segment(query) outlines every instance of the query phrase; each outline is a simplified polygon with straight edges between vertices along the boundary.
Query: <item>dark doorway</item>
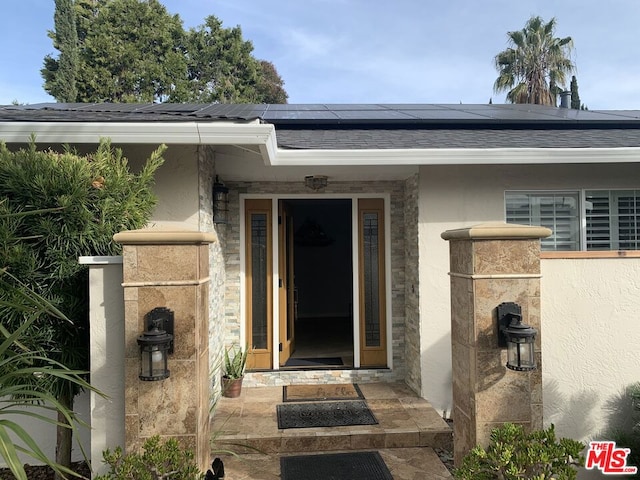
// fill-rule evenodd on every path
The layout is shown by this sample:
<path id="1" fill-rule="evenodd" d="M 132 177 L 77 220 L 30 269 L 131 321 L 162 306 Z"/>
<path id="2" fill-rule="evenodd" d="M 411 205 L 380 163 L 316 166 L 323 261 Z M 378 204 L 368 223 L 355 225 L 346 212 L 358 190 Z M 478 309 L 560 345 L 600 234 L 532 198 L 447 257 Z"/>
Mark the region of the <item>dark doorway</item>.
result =
<path id="1" fill-rule="evenodd" d="M 294 368 L 343 367 L 353 367 L 354 348 L 353 333 L 352 201 L 343 199 L 323 199 L 319 200 L 282 200 L 293 216 L 293 229 L 294 311 L 295 346 L 289 360 L 285 365 Z"/>

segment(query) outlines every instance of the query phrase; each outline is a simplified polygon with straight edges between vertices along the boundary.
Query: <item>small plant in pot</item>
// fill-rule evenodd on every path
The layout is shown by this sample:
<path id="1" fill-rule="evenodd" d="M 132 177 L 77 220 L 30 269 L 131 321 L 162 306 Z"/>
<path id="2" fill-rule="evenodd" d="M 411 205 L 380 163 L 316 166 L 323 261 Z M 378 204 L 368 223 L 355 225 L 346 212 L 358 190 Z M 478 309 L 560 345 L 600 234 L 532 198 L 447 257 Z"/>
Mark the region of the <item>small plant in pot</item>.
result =
<path id="1" fill-rule="evenodd" d="M 245 371 L 248 352 L 247 348 L 243 349 L 238 346 L 231 346 L 225 350 L 224 357 L 224 370 L 222 378 L 222 396 L 234 398 L 240 396 L 243 378 Z"/>

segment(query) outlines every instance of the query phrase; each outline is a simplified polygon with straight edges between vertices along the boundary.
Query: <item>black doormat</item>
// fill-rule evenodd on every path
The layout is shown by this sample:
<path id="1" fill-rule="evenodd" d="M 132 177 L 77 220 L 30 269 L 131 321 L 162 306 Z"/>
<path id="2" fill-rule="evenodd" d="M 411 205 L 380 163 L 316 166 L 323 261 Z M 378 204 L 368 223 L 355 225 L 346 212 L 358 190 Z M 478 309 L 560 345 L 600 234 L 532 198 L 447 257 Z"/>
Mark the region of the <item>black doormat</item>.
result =
<path id="1" fill-rule="evenodd" d="M 348 453 L 308 455 L 281 457 L 281 480 L 394 480 L 384 461 L 378 452 L 353 452 Z"/>
<path id="2" fill-rule="evenodd" d="M 340 366 L 344 365 L 343 361 L 341 357 L 323 357 L 319 358 L 289 358 L 284 366 L 287 367 L 312 367 L 335 366 Z"/>
<path id="3" fill-rule="evenodd" d="M 327 402 L 309 403 L 281 404 L 276 406 L 277 410 L 278 429 L 298 428 L 327 427 L 357 425 L 373 425 L 378 423 L 375 417 L 367 405 L 366 401 L 356 400 L 352 401 Z"/>

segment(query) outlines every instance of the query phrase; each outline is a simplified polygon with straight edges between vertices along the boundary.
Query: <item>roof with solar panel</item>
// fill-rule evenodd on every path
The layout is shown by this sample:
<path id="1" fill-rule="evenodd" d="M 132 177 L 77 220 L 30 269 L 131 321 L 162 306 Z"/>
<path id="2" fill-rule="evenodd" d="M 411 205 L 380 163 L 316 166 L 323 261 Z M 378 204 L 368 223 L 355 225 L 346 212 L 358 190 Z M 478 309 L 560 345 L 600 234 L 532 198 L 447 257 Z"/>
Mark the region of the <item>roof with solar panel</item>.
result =
<path id="1" fill-rule="evenodd" d="M 640 147 L 640 110 L 581 110 L 526 104 L 273 104 L 190 104 L 45 103 L 30 105 L 14 105 L 0 106 L 0 122 L 204 122 L 227 121 L 243 122 L 255 120 L 275 125 L 278 147 L 293 149 L 378 149 L 401 148 L 474 148 L 530 147 L 599 148 Z"/>

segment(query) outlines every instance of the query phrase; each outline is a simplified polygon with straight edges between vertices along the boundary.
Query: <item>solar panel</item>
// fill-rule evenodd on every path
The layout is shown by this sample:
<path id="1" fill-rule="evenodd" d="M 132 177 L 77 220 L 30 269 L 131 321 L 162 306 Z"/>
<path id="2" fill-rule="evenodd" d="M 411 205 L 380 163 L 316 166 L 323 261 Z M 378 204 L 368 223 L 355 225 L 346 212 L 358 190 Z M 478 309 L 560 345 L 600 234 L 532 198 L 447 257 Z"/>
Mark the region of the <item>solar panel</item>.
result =
<path id="1" fill-rule="evenodd" d="M 225 118 L 231 118 L 248 119 L 262 117 L 266 110 L 266 105 L 242 104 L 213 104 L 192 113 L 198 117 Z"/>
<path id="2" fill-rule="evenodd" d="M 339 117 L 334 112 L 328 111 L 298 110 L 292 110 L 290 111 L 276 111 L 268 112 L 264 118 L 265 121 L 292 120 L 338 120 Z"/>
<path id="3" fill-rule="evenodd" d="M 212 120 L 221 119 L 251 119 L 260 118 L 267 122 L 286 124 L 300 123 L 305 124 L 317 122 L 329 125 L 333 123 L 341 125 L 374 124 L 386 123 L 392 124 L 410 123 L 436 125 L 440 122 L 449 125 L 458 122 L 475 124 L 504 125 L 538 123 L 551 125 L 582 124 L 593 122 L 615 125 L 621 123 L 640 125 L 640 110 L 618 111 L 589 111 L 528 104 L 268 104 L 177 104 L 171 103 L 157 104 L 95 103 L 43 103 L 23 106 L 8 105 L 0 108 L 5 117 L 10 118 L 11 112 L 21 112 L 22 117 L 31 113 L 33 118 L 39 118 L 37 112 L 50 112 L 50 116 L 65 121 L 90 120 L 94 111 L 95 121 L 125 121 L 129 119 L 157 121 L 170 113 L 176 119 L 188 120 L 192 118 Z"/>

